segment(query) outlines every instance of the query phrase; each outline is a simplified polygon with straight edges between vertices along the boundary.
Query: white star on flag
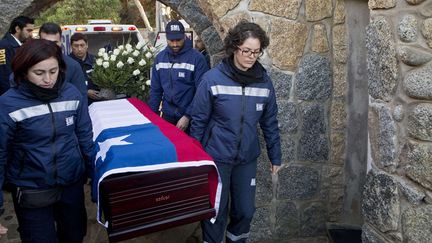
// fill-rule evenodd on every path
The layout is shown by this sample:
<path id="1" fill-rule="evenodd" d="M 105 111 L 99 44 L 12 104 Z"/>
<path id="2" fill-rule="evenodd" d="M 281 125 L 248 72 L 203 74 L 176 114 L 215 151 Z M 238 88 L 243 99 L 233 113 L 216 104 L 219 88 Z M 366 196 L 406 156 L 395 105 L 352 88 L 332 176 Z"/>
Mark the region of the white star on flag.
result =
<path id="1" fill-rule="evenodd" d="M 107 153 L 111 147 L 111 146 L 124 145 L 128 145 L 133 144 L 122 140 L 130 136 L 131 134 L 128 135 L 126 135 L 118 137 L 107 139 L 103 142 L 98 143 L 99 145 L 100 150 L 98 152 L 96 156 L 96 161 L 100 156 L 103 162 L 104 161 Z"/>

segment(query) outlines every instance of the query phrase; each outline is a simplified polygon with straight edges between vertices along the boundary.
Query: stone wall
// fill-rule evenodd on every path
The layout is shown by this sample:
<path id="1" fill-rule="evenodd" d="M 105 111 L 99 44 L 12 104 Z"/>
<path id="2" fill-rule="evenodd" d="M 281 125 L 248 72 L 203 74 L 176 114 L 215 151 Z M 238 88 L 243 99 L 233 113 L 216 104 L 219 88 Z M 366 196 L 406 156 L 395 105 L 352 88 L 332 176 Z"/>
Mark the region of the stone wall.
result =
<path id="1" fill-rule="evenodd" d="M 363 229 L 363 242 L 432 242 L 432 164 L 432 24 L 432 0 L 385 0 L 381 1 L 371 0 L 368 5 L 371 10 L 371 21 L 367 29 L 368 68 L 370 101 L 368 129 L 371 155 L 369 161 L 371 169 L 368 174 L 363 195 L 363 211 L 365 222 Z"/>
<path id="2" fill-rule="evenodd" d="M 62 0 L 40 0 L 36 1 L 32 0 L 0 0 L 0 10 L 2 14 L 0 16 L 0 36 L 3 36 L 4 33 L 6 33 L 13 18 L 17 17 L 19 15 L 25 15 L 31 17 L 36 17 L 42 11 L 48 8 L 55 3 Z"/>
<path id="3" fill-rule="evenodd" d="M 283 165 L 278 176 L 271 176 L 269 169 L 269 162 L 264 150 L 260 160 L 257 178 L 257 209 L 252 228 L 250 242 L 326 242 L 325 222 L 343 222 L 348 218 L 360 218 L 359 210 L 345 210 L 359 207 L 354 204 L 360 200 L 357 193 L 351 193 L 352 188 L 345 186 L 348 181 L 346 177 L 360 186 L 361 173 L 346 165 L 347 157 L 347 140 L 355 141 L 360 139 L 349 128 L 355 126 L 347 121 L 359 122 L 351 117 L 352 108 L 351 104 L 358 101 L 347 95 L 358 92 L 356 86 L 351 84 L 350 72 L 358 72 L 347 68 L 349 62 L 353 67 L 359 64 L 348 59 L 350 52 L 345 0 L 285 0 L 273 1 L 251 0 L 160 0 L 177 11 L 194 29 L 202 38 L 212 56 L 213 64 L 220 60 L 223 39 L 229 28 L 244 18 L 260 24 L 269 34 L 271 42 L 261 61 L 266 67 L 274 82 L 279 110 L 279 118 L 283 151 Z M 22 13 L 25 9 L 50 6 L 34 4 L 42 1 L 2 1 L 0 7 L 7 6 L 17 13 Z M 359 154 L 363 148 L 358 148 L 354 142 L 349 152 Z M 0 22 L 2 28 L 16 15 L 11 13 L 7 20 Z M 366 162 L 361 160 L 355 162 L 359 166 L 366 167 Z M 391 150 L 385 155 L 392 156 Z M 386 41 L 377 38 L 379 43 Z M 348 134 L 355 135 L 347 139 Z M 391 88 L 394 82 L 387 85 Z M 362 111 L 356 111 L 355 116 Z"/>

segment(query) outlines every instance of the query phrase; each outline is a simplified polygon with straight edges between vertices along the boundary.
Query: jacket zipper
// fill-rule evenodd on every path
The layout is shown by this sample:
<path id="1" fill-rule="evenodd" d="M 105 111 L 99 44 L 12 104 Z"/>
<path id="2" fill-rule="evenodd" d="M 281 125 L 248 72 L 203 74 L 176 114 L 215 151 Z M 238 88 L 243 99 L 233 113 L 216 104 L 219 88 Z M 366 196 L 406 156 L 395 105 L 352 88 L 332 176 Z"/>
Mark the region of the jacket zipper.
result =
<path id="1" fill-rule="evenodd" d="M 22 174 L 24 167 L 24 156 L 25 158 L 24 151 L 23 153 L 20 157 L 19 161 L 20 165 L 20 169 L 18 174 L 19 178 Z"/>
<path id="2" fill-rule="evenodd" d="M 51 103 L 47 103 L 47 105 L 49 109 L 51 117 L 52 127 L 51 147 L 52 153 L 52 160 L 54 164 L 54 178 L 57 182 L 58 172 L 57 164 L 56 147 L 56 143 L 55 145 L 57 131 L 56 130 L 55 120 L 54 113 L 50 104 Z"/>
<path id="3" fill-rule="evenodd" d="M 241 143 L 242 141 L 243 131 L 244 122 L 245 108 L 245 87 L 246 86 L 242 85 L 242 94 L 241 111 L 240 126 L 240 130 L 239 139 L 237 147 L 237 153 L 235 161 L 236 159 L 236 162 L 239 158 L 240 154 Z"/>
<path id="4" fill-rule="evenodd" d="M 172 77 L 173 67 L 175 63 L 173 63 L 175 62 L 171 63 L 170 72 L 169 70 L 170 85 L 170 90 L 173 90 L 173 79 Z M 172 96 L 171 99 L 169 102 L 171 103 L 173 102 L 172 100 Z"/>

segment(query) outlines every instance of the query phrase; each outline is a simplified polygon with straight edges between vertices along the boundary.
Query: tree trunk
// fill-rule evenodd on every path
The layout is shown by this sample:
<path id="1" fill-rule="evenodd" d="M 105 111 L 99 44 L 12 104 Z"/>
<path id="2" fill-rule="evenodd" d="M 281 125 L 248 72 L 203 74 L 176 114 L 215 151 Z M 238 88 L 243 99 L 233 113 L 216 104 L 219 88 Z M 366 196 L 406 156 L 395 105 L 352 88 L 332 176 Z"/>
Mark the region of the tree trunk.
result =
<path id="1" fill-rule="evenodd" d="M 138 0 L 134 0 L 135 4 L 137 7 L 144 22 L 146 27 L 149 31 L 153 31 L 153 28 L 151 27 L 146 14 L 142 5 L 140 1 Z"/>

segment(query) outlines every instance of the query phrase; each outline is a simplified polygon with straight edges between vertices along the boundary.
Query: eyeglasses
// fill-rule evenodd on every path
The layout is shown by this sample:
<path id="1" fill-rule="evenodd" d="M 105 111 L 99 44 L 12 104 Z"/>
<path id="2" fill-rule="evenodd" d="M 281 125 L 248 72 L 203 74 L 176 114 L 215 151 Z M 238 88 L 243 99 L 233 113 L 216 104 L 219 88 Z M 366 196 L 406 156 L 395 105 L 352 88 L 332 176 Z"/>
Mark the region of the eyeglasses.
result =
<path id="1" fill-rule="evenodd" d="M 239 47 L 238 48 L 241 52 L 242 56 L 245 56 L 250 57 L 252 55 L 255 57 L 260 57 L 264 54 L 263 53 L 260 49 L 259 51 L 254 51 L 247 49 L 243 49 Z"/>

